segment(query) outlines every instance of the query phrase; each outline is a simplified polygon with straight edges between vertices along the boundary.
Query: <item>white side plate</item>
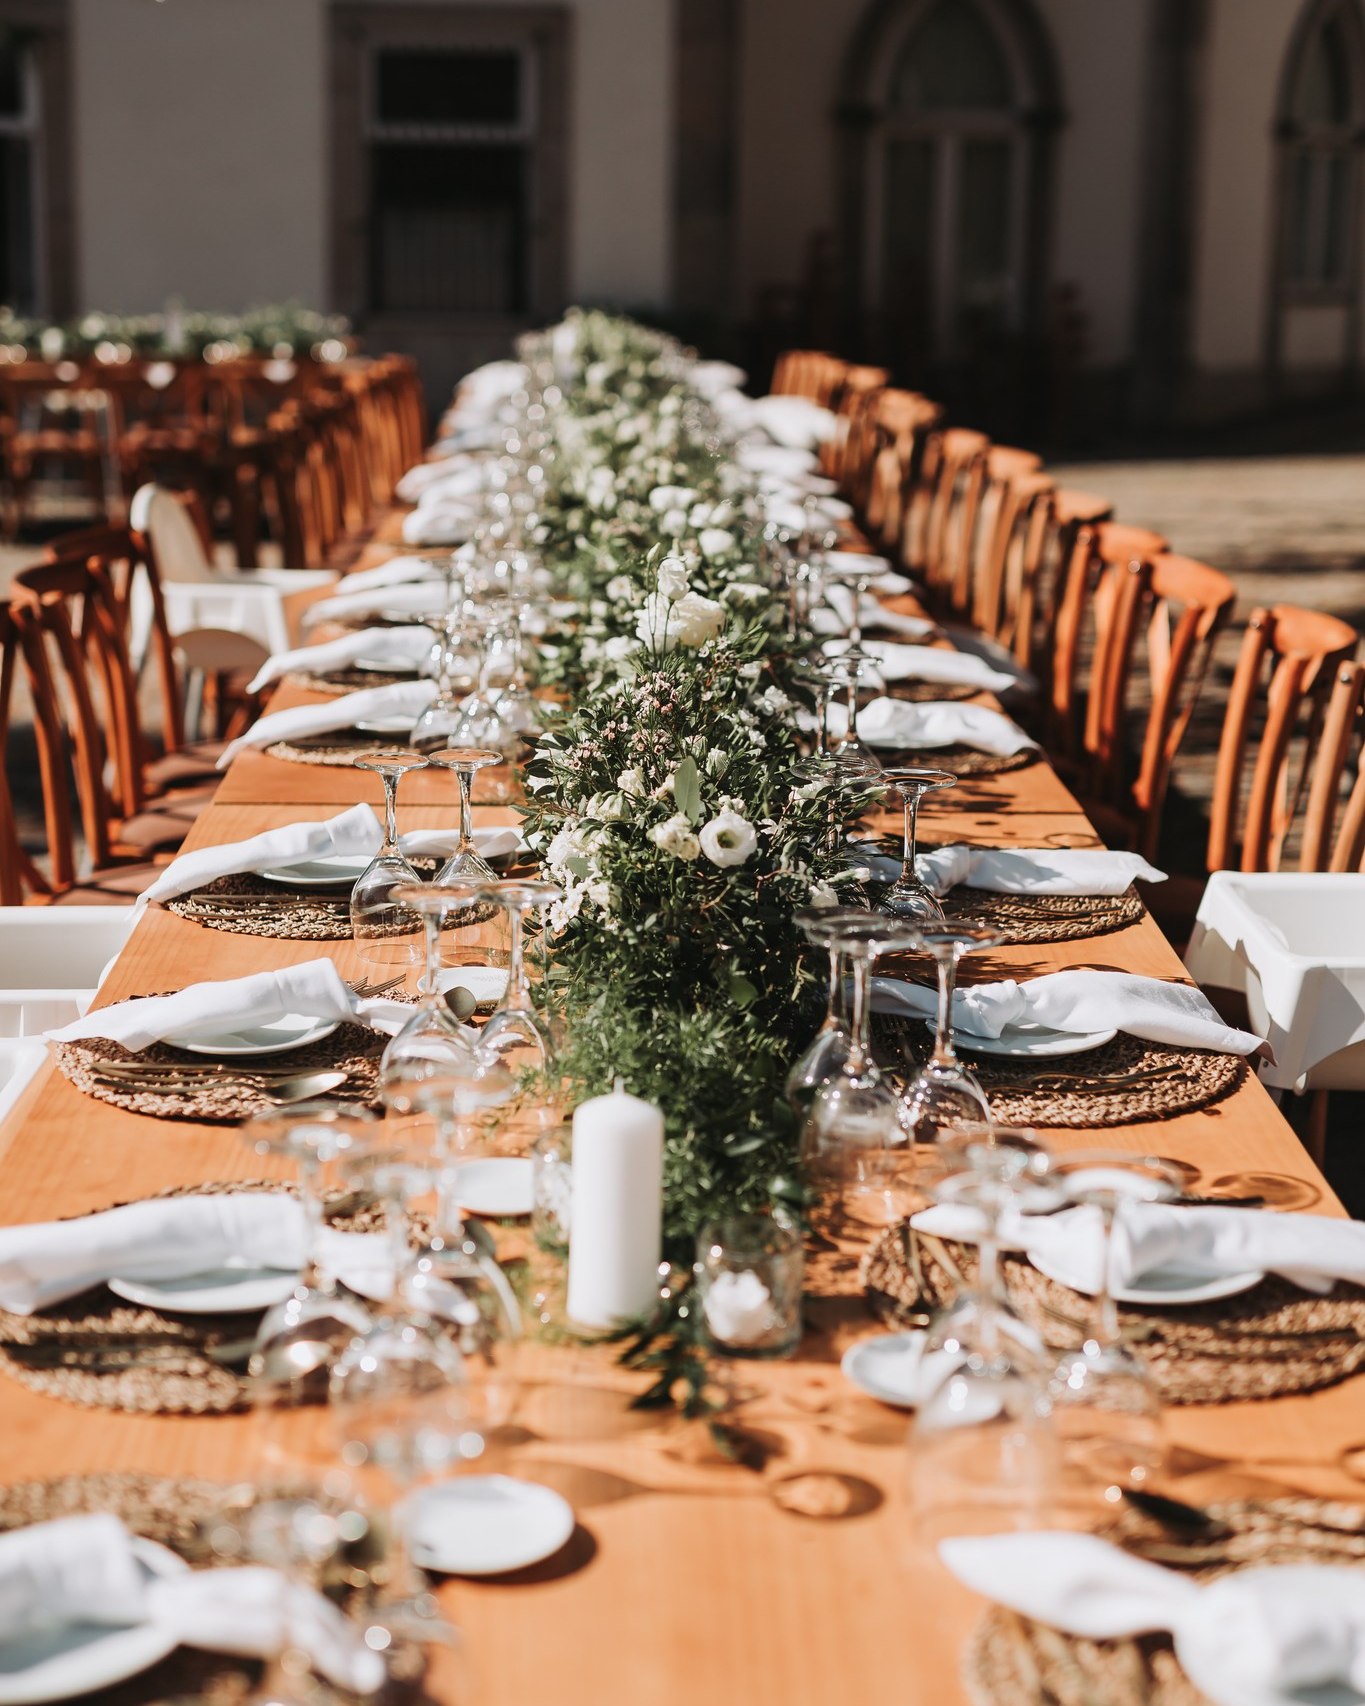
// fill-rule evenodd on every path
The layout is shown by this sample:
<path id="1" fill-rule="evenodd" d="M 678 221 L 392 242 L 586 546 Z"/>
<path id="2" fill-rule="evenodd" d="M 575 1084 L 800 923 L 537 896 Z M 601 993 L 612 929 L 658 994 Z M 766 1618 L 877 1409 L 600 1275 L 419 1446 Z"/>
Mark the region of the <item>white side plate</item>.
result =
<path id="1" fill-rule="evenodd" d="M 21 1706 L 82 1696 L 135 1675 L 157 1663 L 180 1644 L 177 1633 L 152 1622 L 122 1628 L 91 1624 L 66 1625 L 25 1635 L 0 1645 L 0 1706 Z M 149 1577 L 168 1577 L 185 1572 L 189 1565 L 168 1548 L 139 1537 L 133 1543 L 137 1558 Z"/>
<path id="2" fill-rule="evenodd" d="M 455 1170 L 455 1191 L 458 1205 L 469 1212 L 495 1217 L 530 1215 L 533 1207 L 533 1163 L 527 1158 L 495 1158 L 475 1159 L 461 1164 Z"/>
<path id="3" fill-rule="evenodd" d="M 373 860 L 360 855 L 335 854 L 298 862 L 291 865 L 275 867 L 257 873 L 265 880 L 290 887 L 351 887 Z"/>
<path id="4" fill-rule="evenodd" d="M 533 1564 L 553 1555 L 569 1540 L 576 1522 L 572 1508 L 561 1496 L 545 1486 L 500 1475 L 462 1476 L 417 1491 L 405 1505 L 413 1559 L 420 1567 L 442 1573 L 479 1576 L 499 1574 Z"/>
<path id="5" fill-rule="evenodd" d="M 416 714 L 410 716 L 398 716 L 394 715 L 356 721 L 354 726 L 358 731 L 386 736 L 406 736 L 410 734 L 417 718 Z"/>
<path id="6" fill-rule="evenodd" d="M 1015 1027 L 1006 1027 L 998 1037 L 980 1037 L 957 1028 L 955 1032 L 955 1045 L 966 1052 L 992 1056 L 1027 1058 L 1050 1058 L 1084 1053 L 1102 1046 L 1118 1035 L 1115 1027 L 1087 1033 L 1076 1033 L 1056 1030 L 1040 1025 L 1028 1024 Z"/>
<path id="7" fill-rule="evenodd" d="M 138 1280 L 110 1279 L 107 1286 L 118 1296 L 141 1306 L 187 1314 L 206 1314 L 259 1312 L 287 1300 L 298 1282 L 298 1273 L 277 1269 L 226 1267 L 164 1280 Z"/>
<path id="8" fill-rule="evenodd" d="M 1245 1292 L 1261 1282 L 1265 1276 L 1263 1271 L 1248 1270 L 1230 1274 L 1213 1276 L 1192 1274 L 1173 1266 L 1155 1269 L 1142 1276 L 1142 1283 L 1129 1287 L 1115 1287 L 1112 1294 L 1117 1302 L 1161 1307 L 1198 1304 L 1222 1299 Z M 1046 1276 L 1084 1295 L 1095 1295 L 1093 1288 L 1080 1282 L 1079 1277 L 1060 1266 L 1034 1256 L 1031 1260 L 1033 1266 Z"/>
<path id="9" fill-rule="evenodd" d="M 229 1057 L 280 1054 L 297 1049 L 331 1035 L 338 1027 L 339 1021 L 318 1019 L 311 1015 L 291 1013 L 269 1023 L 255 1026 L 244 1025 L 238 1030 L 210 1035 L 201 1034 L 191 1037 L 168 1037 L 164 1040 L 171 1045 L 196 1054 Z"/>

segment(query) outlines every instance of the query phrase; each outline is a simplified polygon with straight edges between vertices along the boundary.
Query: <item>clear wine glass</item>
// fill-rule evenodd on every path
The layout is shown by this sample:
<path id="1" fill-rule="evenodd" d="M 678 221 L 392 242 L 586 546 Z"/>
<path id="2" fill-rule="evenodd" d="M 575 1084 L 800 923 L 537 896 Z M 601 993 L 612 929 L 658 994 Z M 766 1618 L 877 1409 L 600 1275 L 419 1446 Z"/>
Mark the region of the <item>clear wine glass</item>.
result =
<path id="1" fill-rule="evenodd" d="M 1161 1399 L 1146 1364 L 1123 1340 L 1113 1277 L 1116 1221 L 1126 1206 L 1167 1201 L 1179 1195 L 1182 1180 L 1178 1169 L 1162 1158 L 1117 1150 L 1089 1150 L 1054 1157 L 1051 1179 L 1065 1198 L 1093 1216 L 1095 1236 L 1095 1272 L 1075 1275 L 1076 1283 L 1095 1297 L 1095 1329 L 1077 1350 L 1060 1359 L 1049 1387 L 1069 1480 L 1109 1507 L 1123 1487 L 1141 1486 L 1160 1471 L 1164 1453 Z"/>
<path id="2" fill-rule="evenodd" d="M 975 1124 L 991 1119 L 986 1095 L 974 1075 L 955 1053 L 952 1010 L 958 968 L 965 955 L 997 946 L 1002 939 L 999 932 L 987 926 L 966 922 L 922 922 L 905 926 L 914 933 L 911 946 L 935 958 L 937 973 L 937 1001 L 934 1044 L 931 1056 L 902 1092 L 901 1119 L 913 1145 L 921 1147 L 921 1157 L 927 1159 L 939 1137 L 964 1123 Z"/>
<path id="3" fill-rule="evenodd" d="M 799 909 L 794 918 L 810 943 L 827 948 L 829 964 L 827 1008 L 824 1020 L 814 1038 L 789 1071 L 785 1085 L 787 1097 L 797 1114 L 804 1118 L 817 1087 L 831 1077 L 846 1061 L 851 1043 L 845 988 L 847 969 L 844 953 L 835 941 L 840 925 L 858 919 L 858 909 L 837 907 Z"/>
<path id="4" fill-rule="evenodd" d="M 847 629 L 847 638 L 851 649 L 860 650 L 862 643 L 862 603 L 870 585 L 884 566 L 882 559 L 868 555 L 865 563 L 852 561 L 853 553 L 840 553 L 837 559 L 829 555 L 822 559 L 823 575 L 849 590 L 851 609 Z"/>
<path id="5" fill-rule="evenodd" d="M 851 648 L 828 660 L 826 667 L 833 687 L 845 690 L 846 725 L 843 737 L 832 749 L 832 754 L 846 772 L 857 777 L 881 777 L 884 770 L 880 760 L 860 738 L 857 725 L 859 689 L 873 662 L 867 654 Z"/>
<path id="6" fill-rule="evenodd" d="M 341 1551 L 343 1521 L 316 1499 L 304 1496 L 281 1496 L 258 1500 L 245 1511 L 237 1537 L 242 1552 L 254 1563 L 279 1571 L 294 1584 L 316 1590 L 322 1573 Z M 268 1657 L 266 1671 L 253 1697 L 255 1706 L 314 1706 L 322 1690 L 311 1672 L 311 1657 L 303 1648 L 291 1646 L 287 1620 L 283 1620 L 281 1647 Z"/>
<path id="7" fill-rule="evenodd" d="M 480 1048 L 501 1060 L 517 1079 L 524 1074 L 549 1075 L 553 1064 L 553 1040 L 549 1026 L 533 1007 L 527 975 L 525 953 L 525 927 L 528 916 L 563 898 L 563 888 L 542 880 L 511 880 L 484 885 L 480 895 L 502 906 L 510 919 L 510 962 L 506 992 L 480 1032 Z"/>
<path id="8" fill-rule="evenodd" d="M 875 1224 L 888 1224 L 905 1214 L 915 1156 L 901 1122 L 897 1094 L 874 1062 L 871 1046 L 869 997 L 873 961 L 880 955 L 913 946 L 913 927 L 885 916 L 851 909 L 831 937 L 831 946 L 843 956 L 853 973 L 848 1054 L 832 1075 L 816 1087 L 801 1135 L 802 1160 L 817 1189 L 834 1199 L 839 1210 Z"/>
<path id="9" fill-rule="evenodd" d="M 478 906 L 478 888 L 472 884 L 417 884 L 400 890 L 401 900 L 420 919 L 425 941 L 425 968 L 419 983 L 419 1000 L 405 1026 L 389 1039 L 381 1058 L 381 1074 L 385 1077 L 408 1068 L 408 1062 L 448 1063 L 457 1059 L 462 1069 L 475 1047 L 474 1034 L 465 1028 L 441 990 L 441 928 L 448 914 Z"/>
<path id="10" fill-rule="evenodd" d="M 424 753 L 449 745 L 462 716 L 465 699 L 477 680 L 481 653 L 477 627 L 467 614 L 462 601 L 458 607 L 447 611 L 428 622 L 435 636 L 438 659 L 436 696 L 416 720 L 409 738 L 413 747 Z"/>
<path id="11" fill-rule="evenodd" d="M 480 770 L 501 764 L 504 760 L 500 751 L 470 746 L 454 746 L 430 755 L 430 762 L 455 773 L 460 787 L 460 818 L 459 841 L 453 853 L 436 875 L 435 882 L 442 885 L 473 879 L 488 882 L 498 880 L 492 868 L 478 853 L 473 836 L 472 797 L 474 779 Z"/>
<path id="12" fill-rule="evenodd" d="M 422 881 L 402 850 L 397 828 L 397 788 L 404 774 L 426 767 L 426 758 L 413 750 L 395 749 L 355 759 L 354 766 L 379 775 L 384 789 L 384 817 L 383 842 L 377 855 L 355 883 L 350 897 L 351 932 L 363 959 L 370 963 L 391 966 L 413 964 L 420 957 L 419 921 L 415 913 L 395 899 L 395 890 Z"/>
<path id="13" fill-rule="evenodd" d="M 244 1137 L 256 1154 L 283 1157 L 295 1164 L 305 1221 L 305 1261 L 291 1296 L 267 1311 L 257 1329 L 248 1368 L 258 1394 L 272 1403 L 293 1403 L 315 1397 L 325 1388 L 328 1371 L 338 1351 L 368 1325 L 369 1314 L 360 1301 L 340 1291 L 322 1258 L 324 1215 L 322 1190 L 326 1169 L 356 1147 L 371 1143 L 378 1124 L 365 1107 L 321 1100 L 282 1108 L 252 1119 L 244 1129 Z"/>
<path id="14" fill-rule="evenodd" d="M 931 791 L 956 786 L 957 776 L 946 771 L 924 767 L 903 766 L 884 770 L 883 780 L 901 794 L 903 805 L 903 844 L 902 869 L 899 877 L 877 904 L 880 910 L 901 918 L 939 920 L 944 918 L 943 910 L 937 898 L 917 875 L 917 815 L 921 800 Z"/>

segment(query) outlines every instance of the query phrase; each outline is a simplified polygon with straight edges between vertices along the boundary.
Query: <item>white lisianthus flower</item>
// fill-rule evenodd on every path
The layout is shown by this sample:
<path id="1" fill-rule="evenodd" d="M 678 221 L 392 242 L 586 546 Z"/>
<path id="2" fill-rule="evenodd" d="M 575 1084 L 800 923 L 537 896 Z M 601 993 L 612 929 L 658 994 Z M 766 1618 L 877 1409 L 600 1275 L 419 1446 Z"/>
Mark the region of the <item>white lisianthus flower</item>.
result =
<path id="1" fill-rule="evenodd" d="M 692 488 L 675 485 L 661 485 L 654 488 L 649 495 L 650 506 L 658 513 L 679 508 L 685 509 L 698 499 L 698 493 Z"/>
<path id="2" fill-rule="evenodd" d="M 719 747 L 713 747 L 708 750 L 705 758 L 704 765 L 707 774 L 716 777 L 723 775 L 729 764 L 729 755 L 725 750 Z"/>
<path id="3" fill-rule="evenodd" d="M 629 767 L 621 772 L 616 779 L 616 788 L 628 798 L 643 798 L 646 792 L 644 777 L 637 767 Z"/>
<path id="4" fill-rule="evenodd" d="M 619 663 L 639 649 L 639 641 L 631 636 L 617 635 L 607 640 L 601 649 L 602 653 L 609 661 Z"/>
<path id="5" fill-rule="evenodd" d="M 616 575 L 607 582 L 605 589 L 607 598 L 614 602 L 633 601 L 636 589 L 635 584 L 630 577 L 623 575 Z"/>
<path id="6" fill-rule="evenodd" d="M 637 624 L 638 637 L 657 651 L 671 651 L 677 646 L 700 647 L 721 632 L 725 622 L 725 612 L 720 604 L 692 591 L 673 601 L 667 601 L 657 593 L 650 595 L 642 608 Z"/>
<path id="7" fill-rule="evenodd" d="M 744 605 L 765 603 L 773 599 L 773 595 L 770 589 L 758 583 L 745 581 L 734 581 L 725 588 L 723 596 L 726 600 Z"/>
<path id="8" fill-rule="evenodd" d="M 686 816 L 679 812 L 661 824 L 655 826 L 648 831 L 648 838 L 662 850 L 688 862 L 695 860 L 701 851 L 701 843 L 693 832 Z"/>
<path id="9" fill-rule="evenodd" d="M 733 534 L 723 528 L 707 527 L 701 530 L 698 536 L 698 544 L 703 555 L 708 558 L 718 557 L 734 549 L 736 541 Z"/>
<path id="10" fill-rule="evenodd" d="M 699 840 L 701 849 L 712 863 L 721 867 L 735 866 L 745 862 L 757 846 L 757 832 L 750 823 L 728 805 L 700 829 Z"/>
<path id="11" fill-rule="evenodd" d="M 812 907 L 821 908 L 828 908 L 837 905 L 839 899 L 837 891 L 830 883 L 823 881 L 816 881 L 811 885 L 809 893 L 809 903 Z"/>
<path id="12" fill-rule="evenodd" d="M 657 590 L 662 597 L 672 602 L 681 598 L 687 593 L 689 585 L 686 565 L 678 557 L 665 557 L 660 564 L 657 576 Z"/>

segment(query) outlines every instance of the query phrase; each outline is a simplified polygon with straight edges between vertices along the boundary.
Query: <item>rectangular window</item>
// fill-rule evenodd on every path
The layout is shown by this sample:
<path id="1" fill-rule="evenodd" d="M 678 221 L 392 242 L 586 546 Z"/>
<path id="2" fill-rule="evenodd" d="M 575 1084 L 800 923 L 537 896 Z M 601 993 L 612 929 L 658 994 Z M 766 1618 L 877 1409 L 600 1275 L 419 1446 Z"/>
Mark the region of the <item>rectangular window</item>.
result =
<path id="1" fill-rule="evenodd" d="M 35 313 L 39 306 L 38 248 L 36 179 L 40 128 L 38 81 L 31 48 L 20 32 L 0 30 L 0 301 L 23 313 Z"/>
<path id="2" fill-rule="evenodd" d="M 1287 196 L 1286 266 L 1289 283 L 1316 290 L 1340 289 L 1346 284 L 1349 258 L 1348 229 L 1351 214 L 1348 191 L 1350 161 L 1347 152 L 1341 148 L 1300 146 L 1291 157 Z"/>

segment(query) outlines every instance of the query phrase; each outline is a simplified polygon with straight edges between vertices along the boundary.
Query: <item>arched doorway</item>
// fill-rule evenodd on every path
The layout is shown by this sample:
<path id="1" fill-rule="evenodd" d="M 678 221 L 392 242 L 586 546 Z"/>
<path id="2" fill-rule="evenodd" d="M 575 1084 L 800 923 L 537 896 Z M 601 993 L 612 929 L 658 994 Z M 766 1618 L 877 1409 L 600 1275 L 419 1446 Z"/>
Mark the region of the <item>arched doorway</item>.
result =
<path id="1" fill-rule="evenodd" d="M 959 369 L 978 360 L 983 350 L 1025 338 L 1037 328 L 1043 291 L 1047 209 L 1047 136 L 1059 117 L 1057 78 L 1049 43 L 1027 0 L 876 0 L 850 46 L 843 81 L 851 307 L 882 353 L 909 374 Z"/>

